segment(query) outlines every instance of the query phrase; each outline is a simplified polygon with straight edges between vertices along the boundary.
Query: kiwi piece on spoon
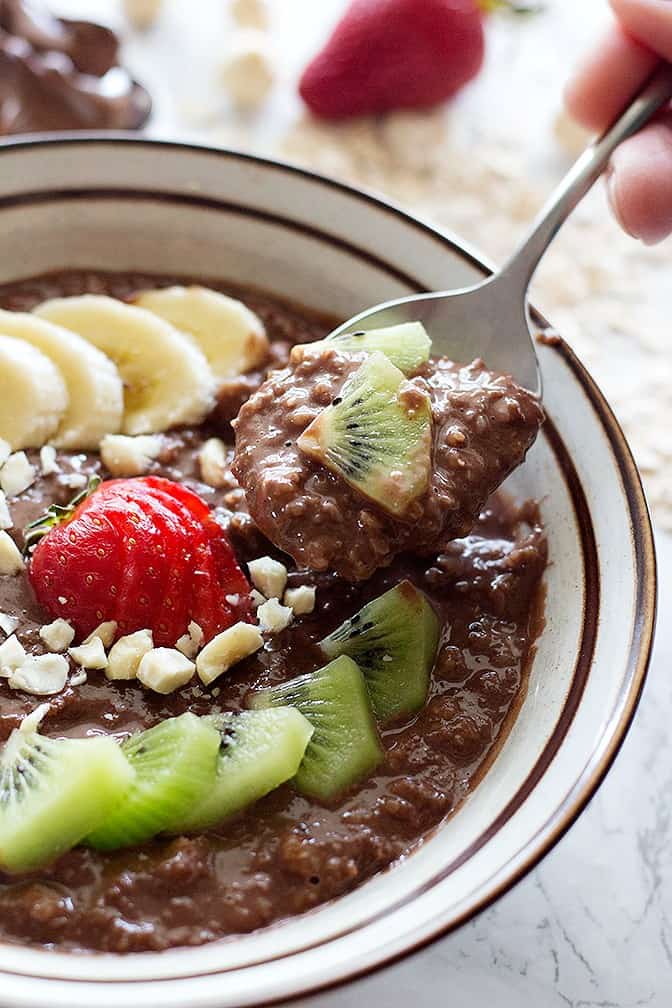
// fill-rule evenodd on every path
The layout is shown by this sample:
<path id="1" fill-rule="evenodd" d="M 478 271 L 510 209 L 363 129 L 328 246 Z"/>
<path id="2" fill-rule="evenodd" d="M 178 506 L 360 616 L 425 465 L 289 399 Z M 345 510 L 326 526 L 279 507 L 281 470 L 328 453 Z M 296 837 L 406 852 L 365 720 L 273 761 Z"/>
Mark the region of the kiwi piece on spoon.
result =
<path id="1" fill-rule="evenodd" d="M 135 773 L 116 740 L 111 737 L 92 737 L 80 739 L 52 739 L 39 733 L 37 724 L 32 714 L 11 734 L 0 756 L 0 867 L 9 872 L 22 872 L 36 869 L 48 864 L 83 840 L 91 830 L 96 829 L 119 806 L 133 781 Z"/>
<path id="2" fill-rule="evenodd" d="M 256 708 L 294 706 L 308 719 L 314 730 L 294 780 L 295 785 L 302 794 L 324 801 L 330 801 L 372 772 L 384 757 L 363 675 L 356 663 L 345 655 L 314 672 L 300 676 L 286 683 L 257 692 L 251 696 L 251 707 Z"/>
<path id="3" fill-rule="evenodd" d="M 199 804 L 189 809 L 181 820 L 173 823 L 171 832 L 187 832 L 208 829 L 258 800 L 295 775 L 302 760 L 313 731 L 312 724 L 294 707 L 279 707 L 262 710 L 251 710 L 207 716 L 204 720 L 217 730 L 221 738 L 214 785 Z"/>
<path id="4" fill-rule="evenodd" d="M 357 662 L 364 675 L 375 715 L 382 722 L 413 713 L 421 708 L 426 701 L 431 671 L 438 647 L 440 628 L 437 616 L 425 595 L 407 579 L 366 605 L 321 642 L 320 648 L 330 659 L 345 653 Z"/>
<path id="5" fill-rule="evenodd" d="M 431 348 L 431 341 L 422 323 L 416 321 L 365 331 L 344 333 L 330 336 L 324 341 L 345 352 L 382 352 L 390 362 L 407 375 L 414 373 L 424 363 L 428 361 Z"/>
<path id="6" fill-rule="evenodd" d="M 420 387 L 406 380 L 402 372 L 380 352 L 374 352 L 347 380 L 340 395 L 313 420 L 297 440 L 298 447 L 303 453 L 334 471 L 361 493 L 395 516 L 401 519 L 411 503 L 427 490 L 431 466 L 431 408 L 428 395 Z"/>
<path id="7" fill-rule="evenodd" d="M 123 800 L 98 828 L 87 834 L 86 843 L 99 850 L 111 850 L 141 843 L 161 832 L 172 832 L 191 808 L 201 803 L 215 782 L 217 756 L 220 744 L 220 734 L 212 724 L 189 712 L 178 717 L 166 719 L 148 730 L 135 734 L 123 743 L 122 751 L 135 771 L 135 778 Z"/>

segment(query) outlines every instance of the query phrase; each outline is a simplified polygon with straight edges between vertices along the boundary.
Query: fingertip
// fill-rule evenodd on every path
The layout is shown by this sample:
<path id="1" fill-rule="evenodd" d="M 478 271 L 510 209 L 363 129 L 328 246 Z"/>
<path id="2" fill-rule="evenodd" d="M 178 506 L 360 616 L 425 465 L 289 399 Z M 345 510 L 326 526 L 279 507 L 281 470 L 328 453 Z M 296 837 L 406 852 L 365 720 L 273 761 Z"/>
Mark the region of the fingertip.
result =
<path id="1" fill-rule="evenodd" d="M 658 243 L 672 233 L 672 117 L 668 113 L 663 120 L 656 122 L 622 144 L 614 154 L 607 182 L 608 193 L 613 212 L 624 230 L 632 236 L 649 245 Z"/>

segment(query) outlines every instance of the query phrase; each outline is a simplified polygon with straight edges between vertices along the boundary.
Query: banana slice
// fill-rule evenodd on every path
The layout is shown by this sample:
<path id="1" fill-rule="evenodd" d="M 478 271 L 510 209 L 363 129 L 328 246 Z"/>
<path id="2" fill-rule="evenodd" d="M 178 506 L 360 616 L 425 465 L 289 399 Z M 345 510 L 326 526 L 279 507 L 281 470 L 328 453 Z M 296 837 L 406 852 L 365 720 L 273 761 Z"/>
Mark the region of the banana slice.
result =
<path id="1" fill-rule="evenodd" d="M 130 306 L 107 296 L 84 295 L 47 301 L 34 310 L 40 317 L 74 331 L 94 345 L 115 362 L 124 383 L 124 405 L 123 432 L 130 435 L 159 432 L 181 424 L 200 423 L 214 405 L 215 380 L 206 358 L 192 341 L 164 320 L 141 308 Z"/>
<path id="2" fill-rule="evenodd" d="M 56 431 L 68 406 L 68 392 L 62 376 L 50 359 L 30 344 L 24 341 L 0 335 L 0 437 L 9 443 L 14 451 L 26 448 L 41 447 Z"/>
<path id="3" fill-rule="evenodd" d="M 206 356 L 218 382 L 243 373 L 265 362 L 268 354 L 268 341 L 263 324 L 257 315 L 241 302 L 216 291 L 199 286 L 174 286 L 169 288 L 141 291 L 134 296 L 135 303 L 161 317 L 193 338 Z"/>
<path id="4" fill-rule="evenodd" d="M 6 336 L 23 340 L 32 345 L 50 359 L 60 372 L 68 389 L 69 405 L 51 442 L 58 448 L 68 450 L 81 450 L 96 449 L 102 437 L 109 433 L 117 433 L 121 427 L 123 412 L 123 386 L 117 369 L 110 359 L 76 333 L 30 314 L 0 310 L 0 333 Z"/>

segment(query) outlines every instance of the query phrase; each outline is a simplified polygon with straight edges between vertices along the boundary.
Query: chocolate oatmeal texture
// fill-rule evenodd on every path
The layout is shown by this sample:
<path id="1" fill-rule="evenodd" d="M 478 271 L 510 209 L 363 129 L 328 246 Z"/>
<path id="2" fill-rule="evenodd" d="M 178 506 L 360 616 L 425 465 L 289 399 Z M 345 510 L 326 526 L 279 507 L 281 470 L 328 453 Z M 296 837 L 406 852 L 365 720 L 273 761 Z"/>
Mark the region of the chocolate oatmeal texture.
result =
<path id="1" fill-rule="evenodd" d="M 386 758 L 371 777 L 329 806 L 307 800 L 286 784 L 244 813 L 203 835 L 160 839 L 130 850 L 105 855 L 80 846 L 47 869 L 23 877 L 0 876 L 0 939 L 68 950 L 135 952 L 193 945 L 248 932 L 302 912 L 348 892 L 413 849 L 476 785 L 484 763 L 500 741 L 525 690 L 527 664 L 539 625 L 541 576 L 546 564 L 546 543 L 536 507 L 496 495 L 484 503 L 489 490 L 523 457 L 541 417 L 537 402 L 514 400 L 509 385 L 476 362 L 462 369 L 443 361 L 426 364 L 417 377 L 430 388 L 435 411 L 436 494 L 424 501 L 411 530 L 382 516 L 334 486 L 335 476 L 314 466 L 307 477 L 287 429 L 300 432 L 357 363 L 330 351 L 326 356 L 301 347 L 287 364 L 290 346 L 324 337 L 330 323 L 262 295 L 228 289 L 260 314 L 271 337 L 274 373 L 264 388 L 262 373 L 230 380 L 222 391 L 218 410 L 205 426 L 172 432 L 151 471 L 187 484 L 208 502 L 229 531 L 241 563 L 269 553 L 289 566 L 289 587 L 315 586 L 317 607 L 271 639 L 265 648 L 217 680 L 218 696 L 192 683 L 165 697 L 150 693 L 135 682 L 109 683 L 101 673 L 91 672 L 86 683 L 57 695 L 41 730 L 52 736 L 81 736 L 95 731 L 122 737 L 189 709 L 198 714 L 243 708 L 250 690 L 279 683 L 325 664 L 316 644 L 365 603 L 406 577 L 426 593 L 442 622 L 443 633 L 426 706 L 418 713 L 381 731 Z M 175 278 L 71 272 L 0 287 L 1 306 L 24 310 L 49 297 L 93 291 L 124 298 L 140 287 L 174 284 Z M 23 527 L 53 501 L 64 502 L 73 495 L 63 478 L 76 469 L 86 475 L 102 470 L 97 455 L 79 455 L 74 464 L 61 457 L 62 471 L 39 479 L 12 504 L 16 527 Z M 230 423 L 242 403 L 236 476 L 228 466 L 218 489 L 200 483 L 196 454 L 213 433 L 233 445 Z M 18 635 L 28 650 L 40 650 L 38 630 L 45 620 L 24 577 L 1 583 L 0 609 L 20 616 Z M 36 701 L 0 682 L 0 741 L 4 741 Z M 300 568 L 270 545 L 264 531 L 300 558 Z M 488 449 L 477 457 L 475 437 L 483 423 Z M 367 551 L 387 563 L 368 577 Z M 357 536 L 346 539 L 345 528 L 358 507 Z M 238 479 L 246 483 L 255 521 L 251 517 Z M 456 401 L 450 394 L 457 380 L 465 390 Z M 401 551 L 400 546 L 422 546 L 422 555 Z M 465 515 L 481 508 L 473 528 Z M 296 497 L 296 472 L 306 493 Z M 261 447 L 270 464 L 261 465 Z"/>

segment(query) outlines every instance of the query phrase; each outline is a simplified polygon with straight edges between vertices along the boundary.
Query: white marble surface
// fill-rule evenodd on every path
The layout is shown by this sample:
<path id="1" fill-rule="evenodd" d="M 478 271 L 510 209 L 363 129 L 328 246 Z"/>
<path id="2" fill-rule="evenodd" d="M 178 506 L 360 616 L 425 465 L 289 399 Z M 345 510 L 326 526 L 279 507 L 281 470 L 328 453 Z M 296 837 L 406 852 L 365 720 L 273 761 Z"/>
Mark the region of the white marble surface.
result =
<path id="1" fill-rule="evenodd" d="M 635 723 L 604 785 L 580 819 L 543 863 L 498 903 L 475 920 L 409 959 L 346 987 L 301 1001 L 305 1008 L 354 1008 L 359 1005 L 426 1006 L 441 1004 L 521 1008 L 632 1008 L 641 1004 L 664 1008 L 672 1004 L 672 764 L 668 735 L 672 698 L 668 671 L 672 663 L 672 632 L 666 618 L 672 606 L 672 536 L 658 535 L 661 575 L 660 627 L 652 669 Z M 281 67 L 281 80 L 267 108 L 254 121 L 234 117 L 216 83 L 216 69 L 232 33 L 224 0 L 165 0 L 164 20 L 147 36 L 127 35 L 127 58 L 158 99 L 150 132 L 265 150 L 273 147 L 300 115 L 291 80 L 329 21 L 342 6 L 342 0 L 273 0 L 273 38 Z M 491 58 L 510 67 L 506 90 L 488 85 L 488 76 L 459 100 L 456 116 L 463 123 L 479 120 L 504 139 L 519 134 L 529 146 L 529 167 L 557 175 L 560 165 L 548 158 L 550 126 L 569 65 L 606 15 L 602 0 L 548 0 L 548 20 L 519 28 L 535 42 L 520 46 L 510 30 L 491 25 Z M 608 355 L 592 354 L 590 343 L 582 350 L 606 386 L 627 374 L 634 348 L 621 338 Z M 122 24 L 116 0 L 58 0 L 63 12 L 102 16 Z M 669 285 L 654 271 L 645 297 L 660 320 L 669 315 Z M 664 265 L 669 246 L 656 261 Z M 450 210 L 440 218 L 451 226 Z"/>

